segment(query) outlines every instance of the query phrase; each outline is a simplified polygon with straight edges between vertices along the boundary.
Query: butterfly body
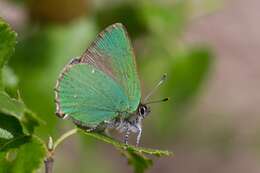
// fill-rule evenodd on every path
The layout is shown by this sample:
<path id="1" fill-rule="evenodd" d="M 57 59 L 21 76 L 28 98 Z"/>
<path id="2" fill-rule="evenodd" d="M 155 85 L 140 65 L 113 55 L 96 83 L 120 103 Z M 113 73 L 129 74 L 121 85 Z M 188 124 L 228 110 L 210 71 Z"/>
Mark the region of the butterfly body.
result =
<path id="1" fill-rule="evenodd" d="M 60 117 L 70 117 L 77 126 L 90 130 L 101 130 L 109 128 L 115 128 L 122 132 L 126 132 L 125 139 L 126 144 L 130 132 L 138 133 L 137 145 L 138 144 L 141 136 L 141 123 L 143 119 L 150 112 L 146 105 L 141 103 L 141 97 L 140 82 L 138 78 L 133 50 L 127 33 L 123 25 L 119 23 L 117 23 L 108 27 L 98 35 L 96 39 L 84 53 L 81 57 L 73 59 L 63 70 L 60 75 L 55 88 L 56 114 Z"/>

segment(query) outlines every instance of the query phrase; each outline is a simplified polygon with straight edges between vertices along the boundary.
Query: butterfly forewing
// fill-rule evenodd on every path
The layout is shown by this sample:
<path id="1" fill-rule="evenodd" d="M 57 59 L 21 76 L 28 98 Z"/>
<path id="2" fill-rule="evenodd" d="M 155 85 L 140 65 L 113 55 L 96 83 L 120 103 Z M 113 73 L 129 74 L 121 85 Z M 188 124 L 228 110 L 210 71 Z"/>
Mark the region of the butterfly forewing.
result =
<path id="1" fill-rule="evenodd" d="M 107 27 L 104 31 L 100 33 L 96 39 L 86 51 L 81 58 L 81 62 L 84 62 L 92 65 L 99 69 L 108 75 L 116 81 L 123 89 L 128 98 L 130 106 L 130 111 L 135 111 L 139 103 L 141 98 L 140 85 L 136 68 L 135 58 L 133 50 L 127 33 L 123 25 L 119 23 Z"/>

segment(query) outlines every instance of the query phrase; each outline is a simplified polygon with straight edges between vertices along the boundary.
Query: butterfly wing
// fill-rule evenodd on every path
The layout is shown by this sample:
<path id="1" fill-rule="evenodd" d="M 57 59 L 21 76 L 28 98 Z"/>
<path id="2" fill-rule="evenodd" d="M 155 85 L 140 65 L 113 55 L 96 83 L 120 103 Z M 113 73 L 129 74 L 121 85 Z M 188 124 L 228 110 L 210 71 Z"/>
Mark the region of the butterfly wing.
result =
<path id="1" fill-rule="evenodd" d="M 103 121 L 113 119 L 120 112 L 124 111 L 128 109 L 128 102 L 127 97 L 121 87 L 111 78 L 103 72 L 96 68 L 88 64 L 71 64 L 66 67 L 56 87 L 58 91 L 56 95 L 57 105 L 57 110 L 59 114 L 69 115 L 71 117 L 75 120 L 89 127 L 94 127 Z"/>
<path id="2" fill-rule="evenodd" d="M 120 23 L 116 23 L 108 27 L 102 32 L 98 35 L 96 39 L 90 46 L 82 56 L 80 60 L 82 63 L 86 63 L 96 67 L 108 75 L 118 83 L 122 87 L 125 94 L 128 98 L 130 109 L 129 111 L 131 112 L 135 111 L 139 104 L 141 97 L 140 83 L 137 72 L 136 68 L 135 57 L 128 35 L 124 26 Z"/>
<path id="3" fill-rule="evenodd" d="M 133 51 L 125 29 L 122 24 L 115 24 L 110 26 L 100 33 L 97 38 L 80 58 L 73 61 L 63 70 L 56 86 L 56 110 L 59 116 L 68 115 L 83 124 L 88 126 L 93 127 L 106 120 L 110 120 L 120 114 L 126 115 L 124 112 L 130 113 L 135 111 L 140 101 L 141 96 L 139 79 L 138 79 Z"/>

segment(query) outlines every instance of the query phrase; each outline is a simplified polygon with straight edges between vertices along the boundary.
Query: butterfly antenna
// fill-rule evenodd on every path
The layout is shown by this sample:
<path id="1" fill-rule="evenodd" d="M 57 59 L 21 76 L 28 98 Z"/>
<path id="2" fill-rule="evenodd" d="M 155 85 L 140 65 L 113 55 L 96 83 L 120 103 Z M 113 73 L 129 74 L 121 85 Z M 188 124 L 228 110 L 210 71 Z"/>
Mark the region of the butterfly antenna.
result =
<path id="1" fill-rule="evenodd" d="M 151 97 L 158 88 L 159 86 L 163 84 L 166 79 L 167 75 L 166 73 L 164 74 L 163 75 L 160 80 L 157 84 L 148 94 L 145 98 L 144 101 L 145 102 Z"/>
<path id="2" fill-rule="evenodd" d="M 151 104 L 156 103 L 165 102 L 169 100 L 169 98 L 163 98 L 165 99 L 156 100 L 145 103 L 147 106 L 147 104 Z"/>

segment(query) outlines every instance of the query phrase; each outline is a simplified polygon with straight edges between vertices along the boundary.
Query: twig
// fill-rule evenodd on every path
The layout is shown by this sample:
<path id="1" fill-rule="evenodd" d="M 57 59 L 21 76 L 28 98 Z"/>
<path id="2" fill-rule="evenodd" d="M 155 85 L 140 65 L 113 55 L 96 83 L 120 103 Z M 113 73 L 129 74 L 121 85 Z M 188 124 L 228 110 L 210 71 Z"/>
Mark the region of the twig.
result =
<path id="1" fill-rule="evenodd" d="M 64 141 L 64 140 L 77 132 L 78 131 L 75 127 L 75 129 L 69 130 L 69 131 L 65 133 L 57 139 L 57 140 L 53 145 L 53 141 L 52 137 L 49 137 L 49 139 L 47 147 L 48 151 L 48 155 L 46 159 L 44 160 L 45 168 L 45 173 L 52 173 L 53 171 L 53 166 L 54 160 L 53 158 L 54 152 L 58 145 Z"/>
<path id="2" fill-rule="evenodd" d="M 57 140 L 54 144 L 53 149 L 55 152 L 56 147 L 67 138 L 72 135 L 76 133 L 77 133 L 78 129 L 76 128 L 71 130 L 70 130 L 62 135 L 61 137 L 57 139 Z"/>
<path id="3" fill-rule="evenodd" d="M 48 157 L 44 160 L 45 168 L 45 173 L 52 173 L 53 168 L 53 164 L 54 160 L 52 157 Z"/>

